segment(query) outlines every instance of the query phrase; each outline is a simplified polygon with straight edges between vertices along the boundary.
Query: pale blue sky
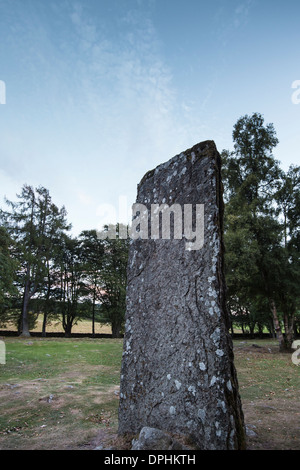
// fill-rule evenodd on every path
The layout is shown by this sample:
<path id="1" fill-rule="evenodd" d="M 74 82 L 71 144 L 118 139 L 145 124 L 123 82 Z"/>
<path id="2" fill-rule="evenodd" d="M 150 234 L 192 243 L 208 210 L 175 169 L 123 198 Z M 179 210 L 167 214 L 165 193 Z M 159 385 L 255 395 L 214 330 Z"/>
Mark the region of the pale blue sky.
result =
<path id="1" fill-rule="evenodd" d="M 0 79 L 6 84 L 6 104 L 0 104 L 0 206 L 4 207 L 4 195 L 13 200 L 24 183 L 48 187 L 53 200 L 59 207 L 65 204 L 74 235 L 84 229 L 99 228 L 104 220 L 101 211 L 106 203 L 118 208 L 119 197 L 127 198 L 128 208 L 135 201 L 137 185 L 145 172 L 202 140 L 213 139 L 219 150 L 232 148 L 232 128 L 239 117 L 256 112 L 263 114 L 266 122 L 273 122 L 280 142 L 274 153 L 286 170 L 291 163 L 299 164 L 300 132 L 300 104 L 292 104 L 292 83 L 300 78 L 300 2 L 296 0 L 63 0 L 0 0 Z"/>

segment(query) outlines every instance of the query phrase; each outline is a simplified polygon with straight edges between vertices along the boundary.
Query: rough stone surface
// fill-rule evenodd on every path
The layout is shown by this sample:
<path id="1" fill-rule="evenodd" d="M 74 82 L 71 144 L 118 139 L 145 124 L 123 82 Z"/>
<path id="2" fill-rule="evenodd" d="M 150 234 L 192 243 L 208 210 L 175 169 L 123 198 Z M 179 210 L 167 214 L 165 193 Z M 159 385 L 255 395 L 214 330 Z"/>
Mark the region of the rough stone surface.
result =
<path id="1" fill-rule="evenodd" d="M 222 235 L 223 203 L 220 170 L 220 156 L 213 141 L 205 141 L 180 154 L 146 174 L 138 186 L 137 202 L 150 208 L 151 204 L 204 204 L 204 246 L 198 250 L 186 250 L 186 239 L 136 239 L 131 242 L 128 266 L 127 304 L 123 355 L 122 360 L 119 414 L 119 433 L 135 435 L 147 426 L 187 436 L 201 449 L 243 449 L 245 444 L 245 431 L 236 375 L 233 360 L 232 344 L 228 329 L 228 317 L 225 305 L 225 285 L 223 269 L 223 240 Z"/>
<path id="2" fill-rule="evenodd" d="M 167 433 L 155 428 L 143 427 L 139 435 L 138 439 L 134 439 L 132 442 L 132 446 L 131 450 L 190 450 L 189 447 L 182 444 Z"/>

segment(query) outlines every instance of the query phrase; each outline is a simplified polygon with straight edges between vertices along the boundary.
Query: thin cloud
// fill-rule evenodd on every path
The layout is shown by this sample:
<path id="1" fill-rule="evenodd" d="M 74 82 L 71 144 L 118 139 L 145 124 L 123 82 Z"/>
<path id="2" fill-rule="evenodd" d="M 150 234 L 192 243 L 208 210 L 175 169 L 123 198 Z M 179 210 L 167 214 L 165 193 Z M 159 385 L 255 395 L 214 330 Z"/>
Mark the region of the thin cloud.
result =
<path id="1" fill-rule="evenodd" d="M 240 26 L 244 25 L 247 20 L 248 15 L 251 7 L 253 3 L 253 0 L 246 0 L 238 5 L 235 9 L 234 14 L 233 20 L 233 24 L 235 28 L 239 28 Z"/>
<path id="2" fill-rule="evenodd" d="M 77 68 L 77 80 L 80 87 L 80 99 L 81 107 L 86 110 L 99 126 L 100 132 L 115 140 L 116 133 L 123 147 L 130 149 L 133 139 L 136 145 L 139 141 L 139 135 L 143 135 L 143 142 L 151 141 L 156 149 L 162 146 L 174 127 L 174 110 L 176 106 L 176 91 L 173 85 L 172 71 L 167 65 L 161 52 L 159 39 L 150 17 L 146 15 L 144 10 L 132 9 L 122 16 L 110 19 L 110 23 L 101 26 L 101 21 L 96 23 L 87 13 L 82 4 L 75 4 L 70 15 L 74 30 L 77 35 L 77 46 L 81 52 Z M 108 28 L 114 28 L 117 32 L 113 40 L 109 40 L 104 31 Z"/>

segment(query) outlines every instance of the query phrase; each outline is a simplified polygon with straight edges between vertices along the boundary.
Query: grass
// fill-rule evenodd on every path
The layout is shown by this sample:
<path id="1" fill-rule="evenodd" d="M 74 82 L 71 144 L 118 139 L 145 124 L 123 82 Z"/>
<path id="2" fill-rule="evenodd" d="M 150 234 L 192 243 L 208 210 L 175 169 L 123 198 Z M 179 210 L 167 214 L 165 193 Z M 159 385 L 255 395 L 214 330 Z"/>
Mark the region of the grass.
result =
<path id="1" fill-rule="evenodd" d="M 240 391 L 246 423 L 256 435 L 248 436 L 248 449 L 291 450 L 300 450 L 300 410 L 299 406 L 300 374 L 300 367 L 293 364 L 290 353 L 279 353 L 277 341 L 269 340 L 234 341 L 235 363 L 237 369 Z M 258 347 L 253 346 L 254 342 Z"/>
<path id="2" fill-rule="evenodd" d="M 17 338 L 5 338 L 6 352 L 6 365 L 1 365 L 0 392 L 0 449 L 63 449 L 83 447 L 96 436 L 100 428 L 109 424 L 112 428 L 116 428 L 117 420 L 119 374 L 121 361 L 122 340 L 96 339 L 57 339 L 31 338 L 26 340 Z"/>
<path id="3" fill-rule="evenodd" d="M 291 360 L 291 354 L 279 354 L 277 350 L 278 348 L 276 341 L 260 341 L 257 348 L 253 345 L 253 341 L 235 342 L 235 350 L 236 366 L 239 372 L 240 390 L 242 397 L 247 400 L 263 399 L 265 396 L 269 398 L 273 396 L 285 398 L 295 396 L 300 390 L 300 372 Z"/>
<path id="4" fill-rule="evenodd" d="M 0 365 L 0 449 L 41 449 L 45 450 L 58 449 L 93 449 L 99 444 L 110 446 L 113 441 L 119 446 L 124 445 L 116 440 L 119 380 L 122 349 L 122 339 L 98 339 L 34 338 L 24 339 L 8 337 L 4 338 L 6 349 L 6 365 Z M 235 359 L 246 425 L 255 433 L 247 438 L 248 449 L 300 449 L 299 408 L 300 368 L 292 363 L 290 354 L 279 353 L 276 342 L 269 340 L 254 340 L 260 347 L 253 346 L 253 341 L 244 341 L 234 340 Z"/>

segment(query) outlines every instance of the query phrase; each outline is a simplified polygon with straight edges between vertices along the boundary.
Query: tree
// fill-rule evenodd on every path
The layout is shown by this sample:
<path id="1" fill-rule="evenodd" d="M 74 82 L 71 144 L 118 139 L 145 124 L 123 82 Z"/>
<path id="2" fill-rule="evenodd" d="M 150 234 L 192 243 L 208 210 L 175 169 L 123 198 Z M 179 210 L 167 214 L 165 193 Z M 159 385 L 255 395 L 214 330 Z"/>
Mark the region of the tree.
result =
<path id="1" fill-rule="evenodd" d="M 104 248 L 104 256 L 102 268 L 102 289 L 101 293 L 102 309 L 107 320 L 111 324 L 113 337 L 120 337 L 121 330 L 124 322 L 126 305 L 127 268 L 129 244 L 129 238 L 121 238 L 120 233 L 128 232 L 128 228 L 123 225 L 117 223 L 116 230 L 116 234 L 115 238 L 105 238 L 105 234 L 112 230 L 108 225 L 104 229 L 104 233 L 98 235 L 103 240 Z"/>
<path id="2" fill-rule="evenodd" d="M 278 186 L 283 177 L 283 173 L 271 152 L 278 142 L 273 124 L 264 125 L 264 119 L 260 114 L 255 113 L 251 116 L 246 115 L 238 120 L 233 130 L 234 152 L 226 151 L 222 152 L 224 185 L 226 194 L 225 219 L 226 275 L 231 299 L 238 298 L 244 308 L 253 310 L 253 305 L 263 305 L 263 299 L 267 299 L 281 350 L 286 347 L 285 340 L 282 332 L 278 309 L 281 305 L 285 290 L 283 274 L 288 278 L 291 272 L 286 251 L 282 243 L 283 233 L 283 228 L 278 217 L 278 207 L 275 203 L 278 195 Z"/>
<path id="3" fill-rule="evenodd" d="M 80 253 L 80 243 L 78 239 L 70 237 L 64 234 L 62 241 L 62 247 L 60 259 L 60 282 L 57 288 L 57 297 L 59 298 L 60 310 L 62 317 L 62 324 L 66 337 L 70 337 L 72 328 L 80 313 L 80 304 L 87 293 L 87 288 L 83 280 L 83 275 L 84 265 L 83 265 Z"/>
<path id="4" fill-rule="evenodd" d="M 238 120 L 234 127 L 233 133 L 234 151 L 232 152 L 225 151 L 222 155 L 224 164 L 223 173 L 230 199 L 235 199 L 241 209 L 248 204 L 251 215 L 255 216 L 260 212 L 265 213 L 266 206 L 269 208 L 272 203 L 272 197 L 276 188 L 276 183 L 280 177 L 281 171 L 279 167 L 279 162 L 275 160 L 272 154 L 272 150 L 278 143 L 275 130 L 273 124 L 268 124 L 264 127 L 264 120 L 261 114 L 255 113 L 250 117 L 246 115 Z"/>
<path id="5" fill-rule="evenodd" d="M 279 216 L 282 221 L 282 238 L 281 253 L 277 257 L 280 262 L 280 271 L 281 277 L 280 281 L 281 289 L 277 291 L 279 295 L 277 301 L 283 316 L 283 320 L 285 332 L 285 348 L 290 350 L 294 337 L 294 319 L 299 308 L 300 292 L 300 265 L 299 261 L 300 243 L 300 167 L 291 165 L 286 173 L 282 172 L 282 177 L 278 185 L 278 190 L 275 195 L 275 199 L 278 207 Z"/>
<path id="6" fill-rule="evenodd" d="M 47 263 L 49 263 L 53 252 L 55 240 L 57 234 L 69 228 L 66 223 L 66 212 L 64 208 L 59 209 L 53 204 L 48 190 L 43 187 L 34 188 L 28 185 L 24 185 L 20 195 L 16 195 L 20 201 L 16 202 L 6 201 L 11 208 L 11 212 L 7 212 L 2 211 L 6 226 L 15 243 L 16 247 L 15 253 L 20 265 L 18 276 L 18 282 L 20 287 L 23 291 L 23 297 L 21 314 L 22 324 L 21 336 L 30 336 L 28 321 L 28 308 L 30 299 L 43 289 L 47 275 Z"/>
<path id="7" fill-rule="evenodd" d="M 45 251 L 44 255 L 45 265 L 45 275 L 41 295 L 44 300 L 43 305 L 43 320 L 42 335 L 46 337 L 46 326 L 49 315 L 57 314 L 56 303 L 56 288 L 58 280 L 58 261 L 61 257 L 61 252 L 63 248 L 63 241 L 66 231 L 70 230 L 71 226 L 66 224 L 66 212 L 64 208 L 60 210 L 52 203 L 47 210 L 46 206 L 43 208 L 45 216 L 48 217 L 48 224 L 46 225 L 45 238 Z"/>
<path id="8" fill-rule="evenodd" d="M 255 289 L 253 285 L 249 280 L 255 279 L 258 274 L 258 269 L 256 263 L 258 249 L 256 241 L 252 239 L 251 234 L 247 225 L 242 223 L 242 217 L 229 212 L 230 207 L 226 207 L 225 228 L 225 234 L 224 238 L 226 247 L 224 259 L 225 263 L 227 290 L 228 305 L 231 316 L 231 322 L 240 326 L 244 332 L 244 326 L 248 326 L 251 334 L 253 332 L 257 322 L 257 316 L 254 312 Z"/>
<path id="9" fill-rule="evenodd" d="M 13 241 L 8 232 L 4 226 L 0 226 L 0 307 L 1 323 L 5 321 L 4 315 L 12 305 L 12 300 L 18 293 L 14 282 L 18 266 L 17 261 L 13 258 L 12 253 Z"/>
<path id="10" fill-rule="evenodd" d="M 99 238 L 96 230 L 86 230 L 81 233 L 79 237 L 81 258 L 83 265 L 83 278 L 86 285 L 87 295 L 91 301 L 92 309 L 92 335 L 95 336 L 95 319 L 96 303 L 101 299 L 102 279 L 102 268 L 104 261 L 104 241 Z"/>

